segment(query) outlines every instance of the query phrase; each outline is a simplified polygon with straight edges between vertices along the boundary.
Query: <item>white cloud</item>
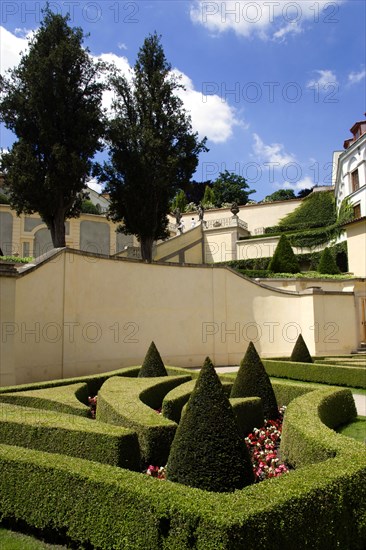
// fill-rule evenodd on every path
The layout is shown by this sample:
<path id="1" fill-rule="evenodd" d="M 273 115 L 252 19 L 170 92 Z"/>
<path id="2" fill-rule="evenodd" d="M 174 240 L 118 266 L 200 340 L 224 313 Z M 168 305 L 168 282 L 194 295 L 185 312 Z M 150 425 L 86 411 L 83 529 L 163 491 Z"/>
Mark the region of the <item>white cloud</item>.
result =
<path id="1" fill-rule="evenodd" d="M 0 68 L 0 72 L 3 76 L 7 70 L 13 68 L 18 65 L 21 58 L 21 53 L 27 52 L 28 44 L 28 40 L 25 38 L 21 38 L 13 34 L 3 27 L 1 25 L 0 30 L 0 61 L 1 59 Z"/>
<path id="2" fill-rule="evenodd" d="M 290 163 L 294 163 L 295 159 L 294 155 L 287 153 L 284 149 L 284 144 L 275 143 L 268 145 L 265 144 L 257 133 L 253 134 L 254 140 L 253 149 L 258 158 L 262 161 L 270 163 L 274 165 L 274 168 L 278 167 L 283 167 Z"/>
<path id="3" fill-rule="evenodd" d="M 307 88 L 312 88 L 315 86 L 322 90 L 327 90 L 330 85 L 338 86 L 338 81 L 335 73 L 331 70 L 323 69 L 313 71 L 319 75 L 307 83 Z"/>
<path id="4" fill-rule="evenodd" d="M 118 48 L 121 50 L 126 50 L 128 49 L 126 44 L 121 42 L 119 43 L 118 44 Z"/>
<path id="5" fill-rule="evenodd" d="M 227 141 L 232 135 L 234 126 L 241 124 L 237 117 L 234 109 L 218 95 L 206 95 L 194 89 L 193 81 L 187 75 L 174 68 L 174 74 L 179 77 L 185 89 L 179 90 L 177 94 L 182 100 L 185 108 L 191 116 L 193 129 L 197 132 L 202 139 L 205 136 L 215 143 L 222 143 Z"/>
<path id="6" fill-rule="evenodd" d="M 101 194 L 103 190 L 102 185 L 99 184 L 95 178 L 91 178 L 91 179 L 87 181 L 87 186 L 95 191 L 100 194 Z"/>
<path id="7" fill-rule="evenodd" d="M 313 188 L 315 184 L 309 176 L 307 176 L 302 179 L 294 183 L 286 182 L 283 183 L 280 187 L 280 188 L 285 189 L 291 189 L 295 191 L 299 191 L 304 189 L 308 189 Z"/>
<path id="8" fill-rule="evenodd" d="M 358 72 L 351 72 L 348 76 L 348 84 L 353 85 L 351 84 L 356 84 L 362 81 L 366 76 L 366 69 L 363 69 Z"/>
<path id="9" fill-rule="evenodd" d="M 302 30 L 302 26 L 304 22 L 310 23 L 318 21 L 326 16 L 336 18 L 336 13 L 329 14 L 325 7 L 330 4 L 328 0 L 319 0 L 314 3 L 307 0 L 298 0 L 294 2 L 285 2 L 262 0 L 251 1 L 245 0 L 230 0 L 218 2 L 209 2 L 205 0 L 195 0 L 191 3 L 190 14 L 192 22 L 202 25 L 213 34 L 220 34 L 231 30 L 239 36 L 248 37 L 255 35 L 262 39 L 284 40 L 285 36 L 289 34 L 299 34 Z M 340 4 L 345 0 L 336 0 L 331 4 Z"/>

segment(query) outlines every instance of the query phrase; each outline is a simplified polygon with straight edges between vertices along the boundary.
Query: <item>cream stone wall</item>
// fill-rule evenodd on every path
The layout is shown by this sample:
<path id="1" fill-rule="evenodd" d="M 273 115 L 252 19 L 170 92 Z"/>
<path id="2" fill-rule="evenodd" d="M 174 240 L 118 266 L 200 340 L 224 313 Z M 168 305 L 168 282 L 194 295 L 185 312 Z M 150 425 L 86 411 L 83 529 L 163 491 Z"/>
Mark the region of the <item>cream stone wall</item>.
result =
<path id="1" fill-rule="evenodd" d="M 312 354 L 333 354 L 354 350 L 358 325 L 355 310 L 353 293 L 341 292 L 316 294 L 312 289 L 300 294 L 271 289 L 248 280 L 226 268 L 214 266 L 177 266 L 170 264 L 149 264 L 121 259 L 111 259 L 69 250 L 60 252 L 17 278 L 0 277 L 0 284 L 4 293 L 13 286 L 1 308 L 2 327 L 9 328 L 13 322 L 17 330 L 12 337 L 2 337 L 2 353 L 5 363 L 2 367 L 0 384 L 8 384 L 15 377 L 17 383 L 95 373 L 141 363 L 150 343 L 154 340 L 166 364 L 185 366 L 201 366 L 206 356 L 210 356 L 216 365 L 238 364 L 245 352 L 249 341 L 253 340 L 260 354 L 264 357 L 290 354 L 300 330 Z M 338 328 L 335 338 L 330 333 L 329 322 Z"/>
<path id="2" fill-rule="evenodd" d="M 277 225 L 280 219 L 297 208 L 301 203 L 301 199 L 291 199 L 293 200 L 280 201 L 272 203 L 251 204 L 240 206 L 238 215 L 239 219 L 247 223 L 249 231 L 253 234 L 257 232 L 262 233 L 262 228 Z M 205 210 L 204 215 L 204 220 L 208 221 L 230 217 L 232 214 L 229 208 L 217 209 Z M 189 226 L 190 228 L 192 216 L 197 223 L 198 221 L 198 212 L 183 213 L 183 218 L 187 229 Z M 171 223 L 175 223 L 175 218 L 169 216 Z"/>
<path id="3" fill-rule="evenodd" d="M 347 234 L 348 259 L 349 267 L 349 271 L 360 277 L 366 277 L 366 218 L 364 218 L 347 225 L 345 227 Z"/>
<path id="4" fill-rule="evenodd" d="M 182 263 L 187 262 L 198 263 L 203 264 L 202 233 L 202 226 L 198 224 L 198 226 L 172 238 L 156 245 L 154 256 L 154 261 L 173 261 Z"/>

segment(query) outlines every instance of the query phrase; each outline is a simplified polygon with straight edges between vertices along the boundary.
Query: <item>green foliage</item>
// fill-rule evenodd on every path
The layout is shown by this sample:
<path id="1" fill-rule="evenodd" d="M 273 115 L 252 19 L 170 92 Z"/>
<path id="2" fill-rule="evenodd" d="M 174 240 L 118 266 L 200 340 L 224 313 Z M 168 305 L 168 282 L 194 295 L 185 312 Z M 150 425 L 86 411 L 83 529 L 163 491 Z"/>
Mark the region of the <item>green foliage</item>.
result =
<path id="1" fill-rule="evenodd" d="M 266 203 L 269 202 L 284 201 L 282 200 L 296 199 L 295 194 L 293 190 L 289 189 L 281 189 L 276 191 L 270 195 L 267 195 L 262 202 Z"/>
<path id="2" fill-rule="evenodd" d="M 51 453 L 47 453 L 6 445 L 0 445 L 0 510 L 3 518 L 15 517 L 29 525 L 58 531 L 73 540 L 78 547 L 90 546 L 104 550 L 163 548 L 170 550 L 186 550 L 196 548 L 208 550 L 232 550 L 237 548 L 269 550 L 276 548 L 287 550 L 306 547 L 327 550 L 360 550 L 364 549 L 366 507 L 364 485 L 366 462 L 364 446 L 336 434 L 318 422 L 318 407 L 327 396 L 322 395 L 313 400 L 311 392 L 298 408 L 298 399 L 286 412 L 289 422 L 296 414 L 293 433 L 297 438 L 296 453 L 305 456 L 313 449 L 313 438 L 319 437 L 319 444 L 337 454 L 335 458 L 300 468 L 280 478 L 247 487 L 243 490 L 228 494 L 205 492 L 179 484 L 167 483 L 119 468 Z M 90 513 L 89 502 L 97 502 L 99 506 Z"/>
<path id="3" fill-rule="evenodd" d="M 303 338 L 301 332 L 297 339 L 290 358 L 291 362 L 309 363 L 313 363 L 313 361 L 306 344 Z"/>
<path id="4" fill-rule="evenodd" d="M 215 194 L 213 188 L 208 185 L 206 185 L 204 195 L 202 200 L 202 204 L 205 208 L 209 208 L 214 206 L 216 201 L 215 198 Z"/>
<path id="5" fill-rule="evenodd" d="M 243 270 L 267 270 L 271 259 L 270 256 L 250 259 L 234 260 L 228 262 L 224 262 L 220 265 L 226 265 L 234 269 Z M 345 241 L 329 247 L 336 260 L 337 265 L 342 272 L 348 271 L 347 242 Z M 300 265 L 304 269 L 308 269 L 311 271 L 316 271 L 320 258 L 322 252 L 310 252 L 312 253 L 298 254 L 296 256 Z"/>
<path id="6" fill-rule="evenodd" d="M 244 205 L 248 202 L 250 194 L 255 193 L 255 190 L 249 190 L 249 186 L 243 177 L 234 173 L 230 173 L 227 169 L 226 171 L 220 173 L 217 179 L 213 183 L 213 189 L 215 201 L 215 205 L 220 208 L 223 203 L 231 203 L 235 202 L 239 205 Z"/>
<path id="7" fill-rule="evenodd" d="M 76 383 L 66 385 L 39 389 L 31 389 L 27 391 L 7 392 L 0 392 L 0 402 L 38 409 L 42 409 L 74 415 L 84 416 L 88 416 L 90 408 L 86 405 L 88 396 L 88 388 L 86 383 Z"/>
<path id="8" fill-rule="evenodd" d="M 178 423 L 180 422 L 181 415 L 184 407 L 188 401 L 191 394 L 196 384 L 196 380 L 192 380 L 171 390 L 164 398 L 162 405 L 162 415 Z M 233 382 L 223 381 L 221 378 L 224 392 L 229 397 Z"/>
<path id="9" fill-rule="evenodd" d="M 8 261 L 16 263 L 22 263 L 27 264 L 25 263 L 30 263 L 35 259 L 32 257 L 27 257 L 9 256 L 0 256 L 0 260 L 4 261 Z"/>
<path id="10" fill-rule="evenodd" d="M 327 191 L 325 192 L 320 192 L 312 193 L 302 201 L 302 203 L 292 212 L 279 221 L 279 228 L 283 231 L 288 231 L 330 226 L 336 222 L 336 208 L 334 195 L 333 191 Z"/>
<path id="11" fill-rule="evenodd" d="M 4 444 L 13 445 L 54 453 L 77 457 L 113 465 L 133 470 L 138 470 L 140 466 L 140 452 L 136 433 L 131 430 L 102 423 L 85 418 L 73 416 L 52 411 L 39 410 L 0 403 L 0 442 Z"/>
<path id="12" fill-rule="evenodd" d="M 232 407 L 238 428 L 240 436 L 244 438 L 256 428 L 264 426 L 265 420 L 263 412 L 263 407 L 261 397 L 247 397 L 245 398 L 230 398 L 230 403 Z"/>
<path id="13" fill-rule="evenodd" d="M 168 375 L 163 362 L 154 342 L 153 341 L 150 345 L 141 368 L 138 374 L 138 377 L 159 377 Z"/>
<path id="14" fill-rule="evenodd" d="M 332 458 L 343 451 L 347 453 L 348 441 L 331 430 L 348 422 L 358 416 L 351 391 L 346 389 L 338 390 L 320 389 L 295 400 L 289 405 L 284 419 L 281 444 L 280 448 L 283 459 L 294 467 L 299 468 Z M 307 430 L 303 429 L 303 425 L 307 425 Z"/>
<path id="15" fill-rule="evenodd" d="M 98 206 L 93 204 L 91 200 L 85 199 L 87 200 L 83 200 L 81 204 L 81 211 L 82 213 L 86 213 L 98 215 L 100 214 L 100 208 L 98 208 Z"/>
<path id="16" fill-rule="evenodd" d="M 354 388 L 361 388 L 366 389 L 365 369 L 361 367 L 355 367 L 351 369 L 343 366 L 316 363 L 305 363 L 293 362 L 286 360 L 271 360 L 263 359 L 262 361 L 269 376 L 288 379 L 319 383 L 338 386 L 344 386 Z"/>
<path id="17" fill-rule="evenodd" d="M 176 423 L 165 418 L 161 415 L 157 414 L 156 409 L 160 408 L 164 397 L 171 389 L 187 381 L 192 377 L 187 376 L 173 376 L 157 378 L 125 378 L 117 376 L 109 378 L 103 385 L 98 393 L 98 402 L 96 417 L 98 421 L 133 429 L 137 433 L 143 465 L 151 464 L 160 466 L 165 465 L 168 458 L 170 448 L 176 429 Z"/>
<path id="18" fill-rule="evenodd" d="M 364 446 L 332 432 L 324 424 L 332 427 L 352 416 L 351 397 L 340 392 L 333 396 L 334 388 L 328 394 L 309 393 L 290 405 L 284 418 L 288 420 L 287 441 L 297 461 L 312 455 L 316 461 L 322 456 L 336 456 L 324 462 L 306 465 L 284 476 L 226 494 L 203 491 L 174 483 L 167 483 L 121 468 L 82 459 L 0 443 L 0 514 L 2 518 L 15 518 L 27 525 L 54 532 L 74 542 L 77 547 L 94 547 L 103 550 L 147 549 L 186 550 L 192 549 L 219 550 L 245 549 L 250 550 L 294 549 L 306 547 L 325 550 L 364 550 L 366 502 L 364 486 L 366 455 Z M 295 395 L 313 389 L 308 385 L 277 382 L 273 384 L 278 396 L 291 400 Z M 131 382 L 139 369 L 135 368 L 117 370 L 122 382 Z M 88 384 L 95 386 L 113 374 L 105 373 L 88 377 Z M 27 391 L 48 384 L 65 384 L 64 380 L 27 385 Z M 138 384 L 157 381 L 134 378 Z M 170 374 L 183 370 L 167 367 Z M 99 505 L 90 509 L 90 502 Z"/>
<path id="19" fill-rule="evenodd" d="M 322 274 L 339 274 L 340 271 L 332 254 L 327 246 L 323 251 L 320 259 L 317 271 Z"/>
<path id="20" fill-rule="evenodd" d="M 271 383 L 264 367 L 253 343 L 250 342 L 244 357 L 241 362 L 239 370 L 230 394 L 231 398 L 248 397 L 260 397 L 262 401 L 263 411 L 265 419 L 278 419 L 279 413 L 276 398 Z"/>
<path id="21" fill-rule="evenodd" d="M 188 486 L 216 492 L 230 492 L 248 485 L 254 481 L 251 462 L 244 440 L 240 438 L 232 408 L 209 358 L 206 358 L 177 430 L 171 449 L 167 465 L 167 479 Z"/>
<path id="22" fill-rule="evenodd" d="M 180 212 L 184 212 L 188 202 L 187 199 L 185 192 L 181 188 L 175 196 L 172 202 L 171 210 L 174 211 L 179 208 Z"/>
<path id="23" fill-rule="evenodd" d="M 265 228 L 265 234 L 279 234 L 286 232 L 292 246 L 312 248 L 328 243 L 333 242 L 339 237 L 343 230 L 342 225 L 353 218 L 353 211 L 348 199 L 346 198 L 342 203 L 337 216 L 336 211 L 335 199 L 332 192 L 317 192 L 309 195 L 296 210 L 289 214 L 279 222 L 279 225 Z"/>
<path id="24" fill-rule="evenodd" d="M 10 201 L 8 197 L 2 193 L 0 193 L 0 204 L 10 204 Z"/>
<path id="25" fill-rule="evenodd" d="M 273 256 L 268 266 L 268 270 L 275 273 L 298 273 L 300 270 L 298 262 L 296 257 L 286 236 L 287 235 L 282 234 L 276 248 Z"/>
<path id="26" fill-rule="evenodd" d="M 107 183 L 106 188 L 110 196 L 110 214 L 112 219 L 117 222 L 123 221 L 123 231 L 136 236 L 141 244 L 141 255 L 144 260 L 152 261 L 152 247 L 155 240 L 167 237 L 168 214 L 171 202 L 179 189 L 184 188 L 197 168 L 199 152 L 206 151 L 205 140 L 198 142 L 198 133 L 193 133 L 190 119 L 184 110 L 182 100 L 176 95 L 181 86 L 171 73 L 171 66 L 167 61 L 158 35 L 154 34 L 147 37 L 139 51 L 133 71 L 133 80 L 132 84 L 126 77 L 115 72 L 112 76 L 110 85 L 115 94 L 114 111 L 114 118 L 109 122 L 106 137 L 109 148 L 109 162 L 95 172 Z"/>
<path id="27" fill-rule="evenodd" d="M 65 219 L 79 215 L 85 182 L 91 171 L 93 157 L 102 147 L 100 140 L 104 130 L 101 100 L 104 87 L 100 78 L 102 67 L 101 63 L 95 63 L 83 45 L 84 36 L 81 28 L 71 28 L 68 24 L 70 17 L 53 14 L 47 6 L 40 27 L 29 43 L 29 51 L 22 56 L 19 65 L 0 81 L 0 120 L 18 137 L 9 153 L 2 154 L 1 169 L 4 174 L 4 187 L 17 214 L 38 212 L 48 227 L 55 247 L 65 247 Z"/>

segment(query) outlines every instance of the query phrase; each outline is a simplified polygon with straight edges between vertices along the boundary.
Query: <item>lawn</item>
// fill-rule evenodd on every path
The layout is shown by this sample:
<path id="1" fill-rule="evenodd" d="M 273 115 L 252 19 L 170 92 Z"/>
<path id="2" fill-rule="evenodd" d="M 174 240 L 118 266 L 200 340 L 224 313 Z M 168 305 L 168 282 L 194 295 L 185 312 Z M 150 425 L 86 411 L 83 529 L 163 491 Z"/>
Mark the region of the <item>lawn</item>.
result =
<path id="1" fill-rule="evenodd" d="M 25 535 L 21 533 L 16 532 L 0 527 L 0 546 L 1 550 L 62 550 L 66 549 L 66 546 L 55 545 L 53 544 L 48 544 L 31 536 Z"/>

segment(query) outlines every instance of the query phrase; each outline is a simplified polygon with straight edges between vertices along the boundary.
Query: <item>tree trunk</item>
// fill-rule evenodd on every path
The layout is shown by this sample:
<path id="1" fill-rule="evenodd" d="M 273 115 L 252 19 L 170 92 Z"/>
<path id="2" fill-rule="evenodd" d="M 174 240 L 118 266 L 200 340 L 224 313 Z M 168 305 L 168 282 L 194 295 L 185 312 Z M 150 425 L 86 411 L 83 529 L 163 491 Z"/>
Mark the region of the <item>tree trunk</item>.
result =
<path id="1" fill-rule="evenodd" d="M 51 236 L 54 248 L 62 248 L 66 246 L 65 235 L 65 221 L 63 215 L 56 215 L 53 219 L 49 228 L 51 233 Z"/>
<path id="2" fill-rule="evenodd" d="M 152 252 L 154 239 L 151 237 L 141 237 L 141 253 L 142 259 L 150 263 L 152 262 Z"/>

